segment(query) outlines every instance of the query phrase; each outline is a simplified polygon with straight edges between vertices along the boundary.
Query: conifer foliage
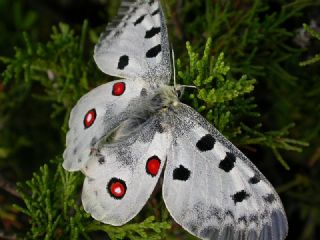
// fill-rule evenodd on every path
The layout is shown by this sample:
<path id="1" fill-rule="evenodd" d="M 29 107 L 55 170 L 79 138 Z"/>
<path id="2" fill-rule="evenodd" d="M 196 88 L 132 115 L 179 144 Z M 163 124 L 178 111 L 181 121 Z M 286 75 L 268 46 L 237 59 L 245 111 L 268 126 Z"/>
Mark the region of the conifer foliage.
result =
<path id="1" fill-rule="evenodd" d="M 169 33 L 177 58 L 176 63 L 177 83 L 196 86 L 185 90 L 182 101 L 193 107 L 242 150 L 270 180 L 279 192 L 288 216 L 289 228 L 289 239 L 318 239 L 320 226 L 320 107 L 319 103 L 320 85 L 319 55 L 320 39 L 320 20 L 308 13 L 312 12 L 319 17 L 320 2 L 310 0 L 282 1 L 264 1 L 260 0 L 246 1 L 189 1 L 170 0 L 162 2 L 167 16 Z M 91 1 L 85 6 L 74 1 L 57 1 L 57 5 L 36 0 L 28 2 L 4 0 L 0 4 L 0 14 L 4 17 L 0 27 L 1 32 L 0 47 L 0 68 L 2 72 L 0 79 L 0 239 L 132 239 L 195 239 L 178 226 L 170 217 L 161 198 L 161 191 L 156 190 L 142 212 L 125 226 L 115 227 L 97 222 L 84 212 L 80 199 L 83 177 L 82 173 L 68 173 L 61 166 L 68 120 L 70 111 L 80 97 L 94 87 L 114 79 L 101 73 L 95 65 L 92 57 L 94 44 L 103 28 L 116 12 L 120 1 Z M 308 41 L 304 44 L 297 44 L 298 29 L 304 29 Z M 88 10 L 89 14 L 79 16 L 79 8 Z M 317 23 L 310 26 L 310 18 Z"/>

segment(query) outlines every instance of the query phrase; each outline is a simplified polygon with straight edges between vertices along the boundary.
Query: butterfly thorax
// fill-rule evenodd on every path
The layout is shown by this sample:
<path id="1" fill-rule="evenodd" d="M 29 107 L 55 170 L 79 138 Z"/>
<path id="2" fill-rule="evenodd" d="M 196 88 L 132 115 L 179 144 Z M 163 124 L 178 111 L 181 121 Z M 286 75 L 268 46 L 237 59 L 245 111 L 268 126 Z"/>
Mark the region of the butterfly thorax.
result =
<path id="1" fill-rule="evenodd" d="M 175 87 L 166 85 L 162 85 L 155 93 L 151 98 L 150 101 L 151 106 L 153 106 L 156 111 L 160 110 L 164 110 L 173 109 L 178 106 L 180 101 L 179 102 L 178 94 Z"/>
<path id="2" fill-rule="evenodd" d="M 154 91 L 149 92 L 149 93 L 146 97 L 136 99 L 128 112 L 129 114 L 128 118 L 121 122 L 118 126 L 108 137 L 108 142 L 113 143 L 118 142 L 124 140 L 129 137 L 133 134 L 140 131 L 142 127 L 146 124 L 146 122 L 154 116 L 157 115 L 161 118 L 165 118 L 165 116 L 169 115 L 168 112 L 172 111 L 179 106 L 180 100 L 179 102 L 178 93 L 175 87 L 166 85 L 162 85 Z"/>

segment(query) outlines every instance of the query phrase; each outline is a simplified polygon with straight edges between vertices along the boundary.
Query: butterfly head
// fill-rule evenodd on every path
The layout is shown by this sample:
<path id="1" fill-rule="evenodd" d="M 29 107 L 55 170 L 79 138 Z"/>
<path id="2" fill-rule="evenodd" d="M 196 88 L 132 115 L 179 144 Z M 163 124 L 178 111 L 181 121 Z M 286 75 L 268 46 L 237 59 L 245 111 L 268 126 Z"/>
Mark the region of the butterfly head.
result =
<path id="1" fill-rule="evenodd" d="M 158 92 L 154 95 L 155 99 L 159 99 L 159 104 L 161 109 L 169 109 L 173 107 L 174 108 L 178 106 L 180 102 L 179 99 L 179 93 L 181 93 L 181 91 L 179 90 L 177 90 L 177 85 L 176 87 L 164 85 L 159 88 Z"/>

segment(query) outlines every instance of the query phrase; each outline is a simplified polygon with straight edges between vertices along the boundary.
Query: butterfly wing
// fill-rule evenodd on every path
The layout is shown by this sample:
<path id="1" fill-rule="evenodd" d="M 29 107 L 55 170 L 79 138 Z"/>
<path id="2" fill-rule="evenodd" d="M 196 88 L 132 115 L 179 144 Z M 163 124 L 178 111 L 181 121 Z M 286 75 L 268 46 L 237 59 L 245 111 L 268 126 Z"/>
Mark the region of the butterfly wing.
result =
<path id="1" fill-rule="evenodd" d="M 158 0 L 153 0 L 145 1 L 145 0 L 131 1 L 127 0 L 122 2 L 118 12 L 117 18 L 107 26 L 106 32 L 101 35 L 99 42 L 95 48 L 94 57 L 95 61 L 100 69 L 107 74 L 124 78 L 135 78 L 140 77 L 152 83 L 167 83 L 171 77 L 171 65 L 167 31 L 165 23 L 164 15 Z"/>
<path id="2" fill-rule="evenodd" d="M 63 166 L 66 170 L 73 171 L 80 170 L 89 158 L 90 152 L 95 148 L 102 138 L 107 136 L 119 123 L 129 117 L 131 113 L 130 109 L 134 104 L 136 98 L 142 98 L 147 93 L 149 85 L 144 81 L 138 79 L 134 80 L 119 80 L 110 82 L 102 85 L 92 90 L 81 98 L 72 110 L 70 115 L 69 124 L 69 132 L 67 133 L 66 144 L 66 148 L 63 155 L 64 159 Z"/>
<path id="3" fill-rule="evenodd" d="M 186 105 L 182 105 L 176 116 L 174 123 L 173 143 L 169 149 L 166 168 L 164 176 L 163 195 L 166 205 L 173 218 L 189 232 L 203 239 L 246 239 L 275 240 L 284 239 L 287 234 L 288 229 L 286 217 L 280 198 L 268 181 L 246 157 L 198 113 Z"/>
<path id="4" fill-rule="evenodd" d="M 163 131 L 158 118 L 154 117 L 149 119 L 143 124 L 139 128 L 136 132 L 124 140 L 117 143 L 105 145 L 97 152 L 93 154 L 82 171 L 86 176 L 83 188 L 82 197 L 82 202 L 85 210 L 92 215 L 92 217 L 102 222 L 118 226 L 127 222 L 135 216 L 142 208 L 151 194 L 157 182 L 160 175 L 166 159 L 167 147 L 170 141 L 170 135 Z"/>
<path id="5" fill-rule="evenodd" d="M 104 72 L 113 75 L 133 80 L 121 80 L 105 84 L 93 90 L 81 98 L 70 114 L 69 126 L 70 130 L 67 135 L 67 147 L 64 153 L 64 161 L 63 165 L 65 169 L 72 171 L 81 169 L 87 160 L 90 153 L 101 139 L 107 135 L 122 121 L 132 114 L 127 108 L 129 104 L 132 104 L 131 100 L 145 94 L 142 90 L 150 89 L 153 83 L 157 84 L 169 81 L 171 72 L 170 67 L 170 58 L 167 35 L 167 30 L 164 21 L 164 16 L 159 1 L 123 1 L 118 12 L 119 21 L 115 20 L 112 24 L 107 27 L 107 32 L 102 35 L 98 44 L 96 45 L 94 57 L 97 64 Z"/>

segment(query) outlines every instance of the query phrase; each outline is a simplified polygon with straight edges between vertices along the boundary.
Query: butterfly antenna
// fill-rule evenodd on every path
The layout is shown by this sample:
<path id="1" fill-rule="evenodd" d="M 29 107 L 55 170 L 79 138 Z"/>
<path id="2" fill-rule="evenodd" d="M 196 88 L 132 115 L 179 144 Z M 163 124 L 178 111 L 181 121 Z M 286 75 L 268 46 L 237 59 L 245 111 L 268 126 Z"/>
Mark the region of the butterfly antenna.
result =
<path id="1" fill-rule="evenodd" d="M 180 85 L 183 87 L 188 88 L 192 88 L 197 89 L 197 87 L 193 85 Z"/>
<path id="2" fill-rule="evenodd" d="M 174 50 L 171 44 L 171 54 L 172 58 L 173 72 L 174 88 L 177 89 L 176 77 L 175 62 L 175 57 Z M 186 88 L 197 88 L 196 86 L 190 85 L 180 85 L 181 87 Z"/>
<path id="3" fill-rule="evenodd" d="M 175 89 L 176 87 L 176 77 L 175 62 L 175 57 L 173 48 L 171 45 L 171 49 L 172 55 L 171 53 L 172 58 L 173 72 L 174 87 Z"/>

